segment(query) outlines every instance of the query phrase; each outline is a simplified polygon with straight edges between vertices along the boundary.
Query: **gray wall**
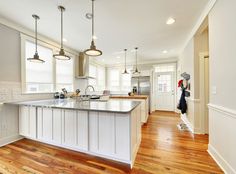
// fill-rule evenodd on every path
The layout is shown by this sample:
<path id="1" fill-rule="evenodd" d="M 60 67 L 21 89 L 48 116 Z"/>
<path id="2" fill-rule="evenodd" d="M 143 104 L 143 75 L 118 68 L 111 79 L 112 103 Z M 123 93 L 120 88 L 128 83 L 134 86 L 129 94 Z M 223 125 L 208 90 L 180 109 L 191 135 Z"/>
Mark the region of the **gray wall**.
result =
<path id="1" fill-rule="evenodd" d="M 20 63 L 20 33 L 1 24 L 0 25 L 0 81 L 7 81 L 20 82 L 21 78 Z"/>

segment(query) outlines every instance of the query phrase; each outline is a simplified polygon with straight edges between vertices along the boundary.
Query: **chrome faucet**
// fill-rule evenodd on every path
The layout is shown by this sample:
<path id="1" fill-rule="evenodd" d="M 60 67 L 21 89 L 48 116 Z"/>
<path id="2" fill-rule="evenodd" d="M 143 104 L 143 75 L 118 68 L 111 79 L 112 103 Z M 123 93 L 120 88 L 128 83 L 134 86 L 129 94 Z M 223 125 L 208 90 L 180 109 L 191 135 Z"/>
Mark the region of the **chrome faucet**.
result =
<path id="1" fill-rule="evenodd" d="M 87 92 L 88 88 L 92 88 L 94 93 L 95 91 L 95 90 L 93 86 L 92 85 L 88 85 L 85 90 L 85 95 L 87 95 Z"/>

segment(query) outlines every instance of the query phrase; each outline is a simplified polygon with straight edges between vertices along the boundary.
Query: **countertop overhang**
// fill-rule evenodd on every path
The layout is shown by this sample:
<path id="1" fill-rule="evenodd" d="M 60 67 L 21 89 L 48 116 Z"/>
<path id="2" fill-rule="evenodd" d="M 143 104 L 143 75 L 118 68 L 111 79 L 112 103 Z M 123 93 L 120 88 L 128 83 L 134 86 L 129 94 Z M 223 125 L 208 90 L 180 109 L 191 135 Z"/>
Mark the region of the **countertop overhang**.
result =
<path id="1" fill-rule="evenodd" d="M 110 98 L 115 99 L 147 99 L 148 97 L 148 95 L 135 95 L 131 96 L 127 95 L 112 95 L 114 96 L 110 96 Z"/>
<path id="2" fill-rule="evenodd" d="M 63 109 L 82 110 L 86 111 L 105 112 L 126 113 L 128 113 L 135 109 L 140 103 L 139 101 L 121 100 L 111 99 L 107 101 L 98 101 L 94 100 L 86 101 L 79 101 L 75 99 L 49 99 L 51 100 L 47 100 L 27 101 L 21 102 L 5 103 L 8 104 L 19 105 L 28 106 L 41 107 L 56 108 Z"/>

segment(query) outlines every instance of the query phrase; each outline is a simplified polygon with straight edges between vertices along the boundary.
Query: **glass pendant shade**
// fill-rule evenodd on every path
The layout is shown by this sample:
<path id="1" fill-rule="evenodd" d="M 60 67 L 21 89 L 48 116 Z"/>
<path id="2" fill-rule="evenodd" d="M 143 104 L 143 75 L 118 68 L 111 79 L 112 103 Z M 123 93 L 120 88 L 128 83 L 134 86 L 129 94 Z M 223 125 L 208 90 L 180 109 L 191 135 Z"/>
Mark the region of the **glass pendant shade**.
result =
<path id="1" fill-rule="evenodd" d="M 33 57 L 29 58 L 27 58 L 28 61 L 36 63 L 44 63 L 45 61 L 39 58 L 38 52 L 37 49 L 38 44 L 37 31 L 37 22 L 40 18 L 38 17 L 40 16 L 34 15 L 31 16 L 35 19 L 35 53 Z"/>
<path id="2" fill-rule="evenodd" d="M 121 74 L 129 74 L 126 68 L 126 57 L 127 49 L 124 49 L 125 55 L 125 69 L 123 73 Z"/>
<path id="3" fill-rule="evenodd" d="M 58 54 L 54 54 L 53 56 L 55 59 L 62 60 L 69 60 L 71 59 L 70 56 L 66 55 L 63 47 L 63 13 L 65 10 L 66 9 L 62 6 L 58 6 L 59 11 L 60 9 L 61 15 L 61 46 L 60 50 Z"/>
<path id="4" fill-rule="evenodd" d="M 96 0 L 91 0 L 92 2 L 92 16 L 91 14 L 92 18 L 92 39 L 91 43 L 90 48 L 84 51 L 85 54 L 89 56 L 95 57 L 96 56 L 100 56 L 102 55 L 102 51 L 97 49 L 95 44 L 94 37 L 95 36 L 94 33 L 94 15 L 95 17 L 94 10 L 94 1 Z"/>
<path id="5" fill-rule="evenodd" d="M 90 48 L 84 51 L 85 54 L 89 56 L 98 56 L 102 55 L 102 51 L 96 49 L 96 47 L 94 41 L 92 40 Z"/>

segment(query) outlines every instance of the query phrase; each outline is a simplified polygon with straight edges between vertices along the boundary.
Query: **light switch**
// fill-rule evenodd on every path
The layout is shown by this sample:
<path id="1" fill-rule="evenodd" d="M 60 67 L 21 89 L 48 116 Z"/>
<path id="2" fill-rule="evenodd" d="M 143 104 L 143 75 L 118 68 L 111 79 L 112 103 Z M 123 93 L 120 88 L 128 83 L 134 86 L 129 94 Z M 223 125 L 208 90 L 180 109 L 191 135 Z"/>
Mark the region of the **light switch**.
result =
<path id="1" fill-rule="evenodd" d="M 212 86 L 212 94 L 215 94 L 213 95 L 217 94 L 217 87 L 216 86 Z"/>

